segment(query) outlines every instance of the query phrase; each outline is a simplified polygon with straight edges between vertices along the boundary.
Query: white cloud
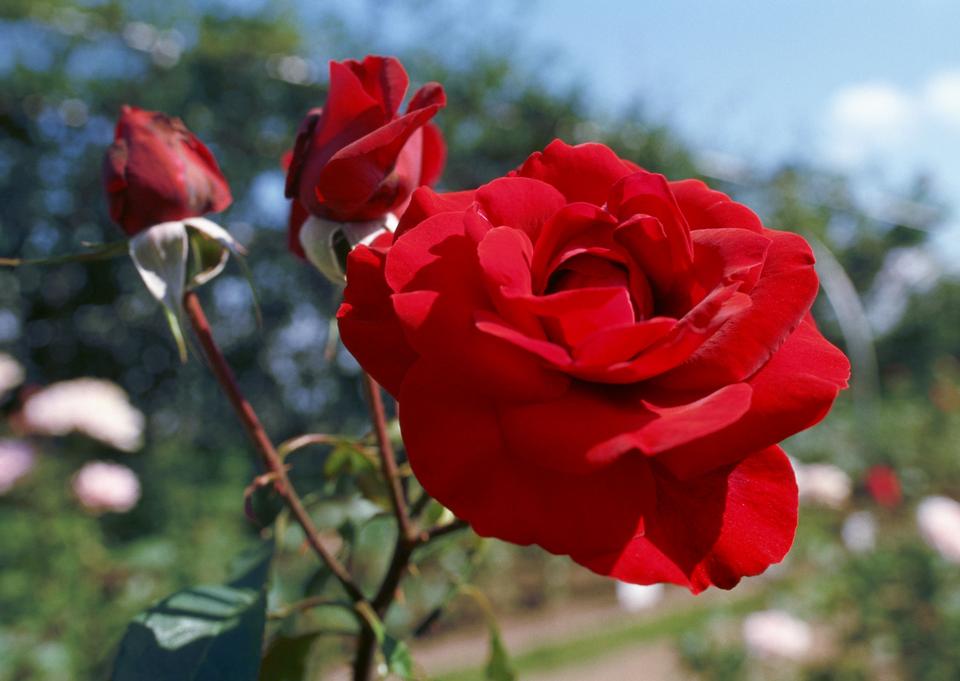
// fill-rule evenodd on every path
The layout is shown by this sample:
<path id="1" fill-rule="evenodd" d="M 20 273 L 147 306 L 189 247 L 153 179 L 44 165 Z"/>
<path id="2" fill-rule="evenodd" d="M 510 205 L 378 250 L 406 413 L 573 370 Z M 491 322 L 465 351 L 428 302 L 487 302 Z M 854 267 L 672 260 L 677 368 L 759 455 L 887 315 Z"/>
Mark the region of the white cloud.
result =
<path id="1" fill-rule="evenodd" d="M 848 168 L 868 162 L 878 162 L 891 166 L 909 164 L 914 167 L 955 165 L 955 154 L 946 152 L 960 143 L 960 67 L 951 67 L 934 72 L 915 88 L 907 89 L 886 81 L 867 81 L 848 85 L 835 92 L 826 105 L 823 123 L 822 152 L 827 160 Z"/>
<path id="2" fill-rule="evenodd" d="M 915 103 L 910 96 L 892 84 L 881 82 L 866 82 L 843 88 L 832 97 L 827 108 L 827 143 L 825 151 L 829 159 L 844 165 L 861 163 L 878 152 L 889 152 L 903 143 L 905 137 L 913 132 L 918 113 Z"/>
<path id="3" fill-rule="evenodd" d="M 960 69 L 937 73 L 928 79 L 923 89 L 922 100 L 925 109 L 944 124 L 960 130 Z"/>

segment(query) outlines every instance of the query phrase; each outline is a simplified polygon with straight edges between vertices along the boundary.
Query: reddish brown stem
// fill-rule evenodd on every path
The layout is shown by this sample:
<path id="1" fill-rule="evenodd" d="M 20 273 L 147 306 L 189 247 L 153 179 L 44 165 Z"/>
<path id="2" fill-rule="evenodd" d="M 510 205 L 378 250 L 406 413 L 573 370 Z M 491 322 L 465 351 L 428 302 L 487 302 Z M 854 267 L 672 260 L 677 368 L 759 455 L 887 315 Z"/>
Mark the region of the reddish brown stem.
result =
<path id="1" fill-rule="evenodd" d="M 352 600 L 359 602 L 366 599 L 345 568 L 322 543 L 318 531 L 289 479 L 283 462 L 266 433 L 253 408 L 243 395 L 231 369 L 214 338 L 209 324 L 196 294 L 191 291 L 184 295 L 184 308 L 216 378 L 233 407 L 268 471 L 276 476 L 278 490 L 296 521 L 301 525 L 309 544 L 338 580 Z"/>
<path id="2" fill-rule="evenodd" d="M 363 383 L 370 410 L 371 418 L 378 446 L 381 468 L 388 491 L 392 508 L 398 524 L 400 536 L 405 543 L 413 543 L 415 539 L 415 532 L 408 513 L 392 444 L 389 438 L 385 413 L 380 387 L 370 375 L 363 372 Z"/>

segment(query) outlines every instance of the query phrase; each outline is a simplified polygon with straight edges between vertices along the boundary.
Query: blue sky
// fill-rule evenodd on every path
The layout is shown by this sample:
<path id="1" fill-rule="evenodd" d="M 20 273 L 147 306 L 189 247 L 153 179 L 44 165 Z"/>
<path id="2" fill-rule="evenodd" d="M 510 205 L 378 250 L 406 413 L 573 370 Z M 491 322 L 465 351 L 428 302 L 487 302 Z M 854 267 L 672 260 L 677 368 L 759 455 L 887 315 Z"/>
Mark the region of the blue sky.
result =
<path id="1" fill-rule="evenodd" d="M 949 0 L 917 0 L 910 2 L 851 0 L 790 2 L 771 0 L 653 2 L 604 0 L 543 0 L 526 8 L 515 28 L 530 40 L 555 49 L 566 77 L 586 85 L 600 111 L 615 112 L 638 97 L 654 115 L 668 121 L 699 150 L 726 152 L 763 165 L 797 157 L 854 173 L 865 187 L 903 193 L 918 174 L 929 174 L 935 193 L 955 208 L 951 226 L 938 241 L 953 243 L 960 235 L 956 213 L 960 205 L 960 2 Z"/>

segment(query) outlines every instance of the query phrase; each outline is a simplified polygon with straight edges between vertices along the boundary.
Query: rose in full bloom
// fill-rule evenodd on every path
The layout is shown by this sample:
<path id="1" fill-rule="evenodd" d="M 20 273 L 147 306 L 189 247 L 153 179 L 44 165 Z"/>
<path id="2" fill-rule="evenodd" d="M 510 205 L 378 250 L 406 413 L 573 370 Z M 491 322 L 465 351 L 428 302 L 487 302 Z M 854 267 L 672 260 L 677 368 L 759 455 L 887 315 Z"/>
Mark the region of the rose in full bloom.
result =
<path id="1" fill-rule="evenodd" d="M 350 253 L 344 302 L 338 314 L 342 340 L 368 372 L 398 398 L 401 429 L 412 469 L 426 490 L 481 534 L 568 555 L 594 571 L 633 583 L 673 582 L 697 592 L 711 585 L 727 588 L 781 560 L 793 542 L 799 494 L 790 462 L 776 443 L 822 419 L 850 375 L 848 359 L 821 335 L 808 312 L 819 288 L 810 247 L 799 235 L 765 228 L 753 212 L 695 179 L 673 182 L 621 159 L 599 143 L 573 146 L 558 141 L 532 156 L 516 172 L 469 192 L 446 194 L 417 190 L 396 231 Z"/>
<path id="2" fill-rule="evenodd" d="M 392 57 L 368 56 L 362 61 L 348 60 L 330 63 L 329 91 L 325 107 L 311 110 L 302 122 L 289 163 L 285 195 L 292 199 L 289 238 L 290 250 L 305 258 L 300 234 L 304 223 L 310 215 L 334 223 L 367 223 L 381 220 L 389 214 L 398 212 L 418 185 L 432 185 L 439 178 L 445 159 L 446 148 L 438 128 L 429 121 L 445 103 L 445 95 L 439 83 L 428 83 L 413 94 L 404 114 L 398 113 L 410 81 L 400 61 Z"/>
<path id="3" fill-rule="evenodd" d="M 130 235 L 134 235 L 153 225 L 222 211 L 230 205 L 232 198 L 228 185 L 209 149 L 189 131 L 180 119 L 130 106 L 123 106 L 115 130 L 115 137 L 105 156 L 103 166 L 103 180 L 109 203 L 110 216 Z"/>

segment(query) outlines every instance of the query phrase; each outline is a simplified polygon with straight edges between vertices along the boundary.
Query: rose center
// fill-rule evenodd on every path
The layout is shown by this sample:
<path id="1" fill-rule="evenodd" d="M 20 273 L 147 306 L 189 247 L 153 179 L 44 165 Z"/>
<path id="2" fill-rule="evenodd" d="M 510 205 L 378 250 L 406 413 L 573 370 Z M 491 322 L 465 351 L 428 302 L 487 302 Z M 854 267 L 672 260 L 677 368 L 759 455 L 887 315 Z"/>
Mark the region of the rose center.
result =
<path id="1" fill-rule="evenodd" d="M 628 287 L 629 276 L 626 268 L 618 262 L 588 254 L 582 254 L 569 259 L 557 268 L 550 276 L 545 294 L 549 294 L 586 288 Z"/>

